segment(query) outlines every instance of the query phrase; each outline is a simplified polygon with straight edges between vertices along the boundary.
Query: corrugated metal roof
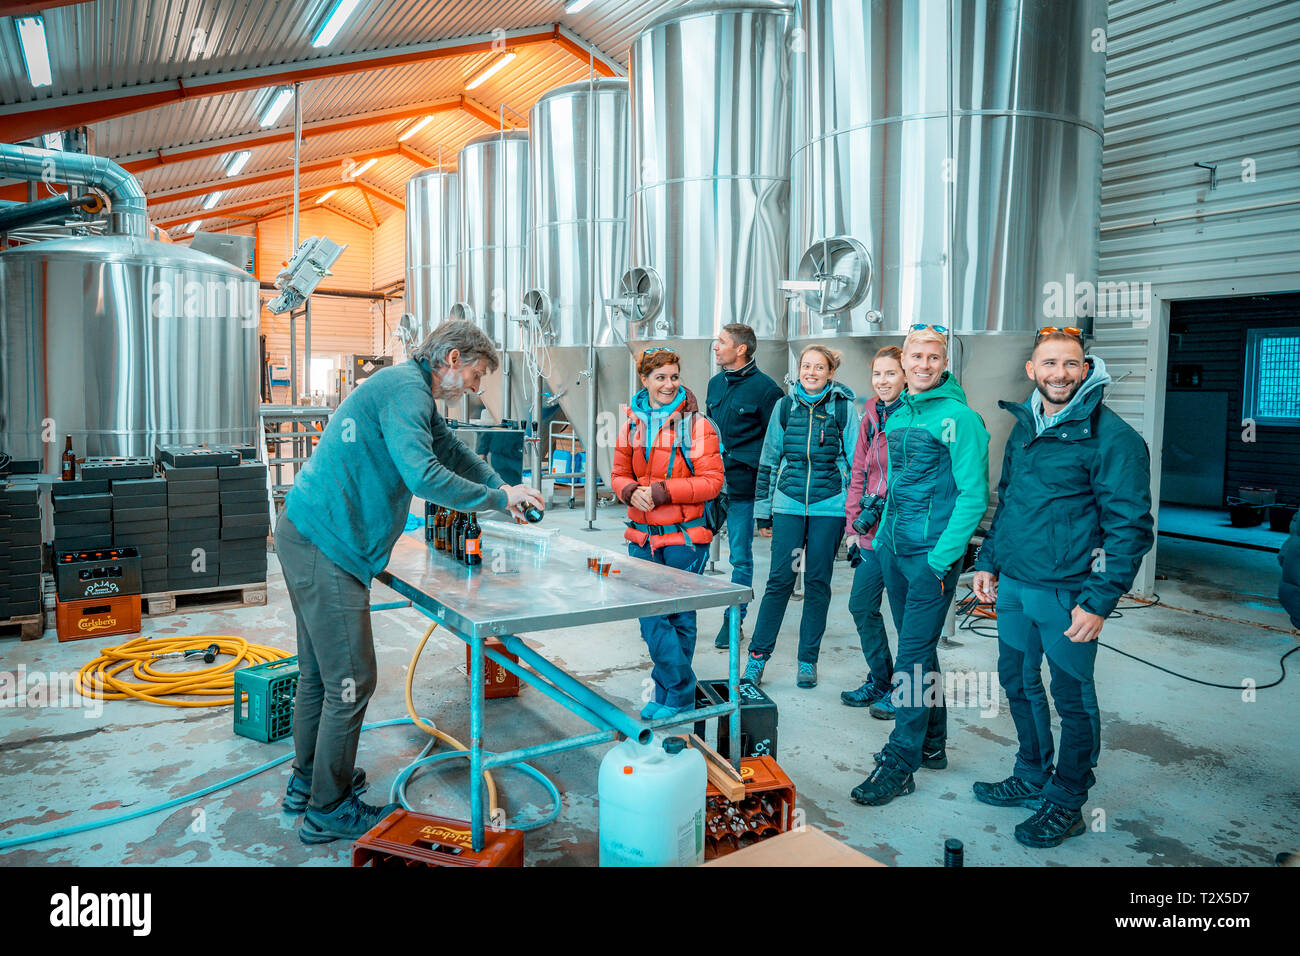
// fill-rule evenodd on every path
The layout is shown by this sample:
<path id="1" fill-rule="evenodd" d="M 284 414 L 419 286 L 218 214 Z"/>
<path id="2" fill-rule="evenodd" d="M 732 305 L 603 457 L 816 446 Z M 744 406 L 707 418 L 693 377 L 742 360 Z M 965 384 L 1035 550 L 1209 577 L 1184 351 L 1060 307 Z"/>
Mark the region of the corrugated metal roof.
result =
<path id="1" fill-rule="evenodd" d="M 63 97 L 361 52 L 560 23 L 625 69 L 628 46 L 648 20 L 679 4 L 678 0 L 598 0 L 576 16 L 564 16 L 562 3 L 525 0 L 468 3 L 443 0 L 385 0 L 361 4 L 330 48 L 315 51 L 309 42 L 332 5 L 332 0 L 294 2 L 167 0 L 103 0 L 48 9 L 44 12 L 54 85 L 37 90 L 28 84 L 12 19 L 0 17 L 0 106 L 45 101 L 53 108 Z M 116 158 L 261 132 L 257 119 L 273 91 L 263 88 L 181 101 L 92 124 L 94 151 Z M 493 59 L 492 52 L 456 57 L 303 82 L 304 122 L 336 118 L 460 94 L 467 78 Z M 549 88 L 586 77 L 588 69 L 579 58 L 552 43 L 519 47 L 517 59 L 468 95 L 494 113 L 503 103 L 526 121 L 530 106 Z M 389 146 L 410 120 L 370 125 L 304 140 L 303 160 Z M 486 128 L 480 120 L 459 111 L 440 114 L 408 143 L 425 154 L 452 153 Z M 239 147 L 232 146 L 230 153 L 167 165 L 140 173 L 148 192 L 221 179 L 227 157 Z M 366 178 L 397 195 L 416 164 L 393 156 L 373 166 Z M 291 144 L 279 143 L 256 148 L 244 173 L 273 169 L 291 161 Z M 158 220 L 199 212 L 203 198 L 151 205 L 151 216 Z M 288 186 L 278 181 L 230 190 L 221 205 L 284 191 Z M 340 207 L 369 221 L 369 209 L 354 189 Z M 292 127 L 292 109 L 283 114 L 277 129 Z"/>

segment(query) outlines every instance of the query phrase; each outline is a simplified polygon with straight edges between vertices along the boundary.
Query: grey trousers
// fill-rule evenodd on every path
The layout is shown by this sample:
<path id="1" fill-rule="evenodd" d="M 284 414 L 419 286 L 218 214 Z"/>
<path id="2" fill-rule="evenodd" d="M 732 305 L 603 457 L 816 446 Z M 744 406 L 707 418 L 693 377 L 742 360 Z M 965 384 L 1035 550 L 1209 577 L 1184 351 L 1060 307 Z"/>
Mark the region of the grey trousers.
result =
<path id="1" fill-rule="evenodd" d="M 351 794 L 355 759 L 366 708 L 378 680 L 369 607 L 369 588 L 331 561 L 282 514 L 276 526 L 276 546 L 296 620 L 299 675 L 293 715 L 293 731 L 296 755 L 293 769 L 311 784 L 310 808 L 326 813 L 332 810 Z"/>

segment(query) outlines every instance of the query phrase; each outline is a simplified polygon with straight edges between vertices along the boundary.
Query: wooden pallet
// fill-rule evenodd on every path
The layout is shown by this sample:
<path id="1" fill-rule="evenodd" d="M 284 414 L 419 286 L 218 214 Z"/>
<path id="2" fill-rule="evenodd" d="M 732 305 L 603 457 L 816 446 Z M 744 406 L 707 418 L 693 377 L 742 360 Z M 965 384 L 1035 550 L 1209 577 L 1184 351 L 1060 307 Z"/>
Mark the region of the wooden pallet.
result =
<path id="1" fill-rule="evenodd" d="M 38 640 L 44 632 L 44 616 L 41 612 L 37 614 L 13 617 L 6 620 L 0 621 L 0 636 L 19 636 L 22 641 Z"/>
<path id="2" fill-rule="evenodd" d="M 263 582 L 233 586 L 159 592 L 143 595 L 142 613 L 151 617 L 181 612 L 217 610 L 250 606 L 264 606 L 267 602 L 267 585 Z"/>

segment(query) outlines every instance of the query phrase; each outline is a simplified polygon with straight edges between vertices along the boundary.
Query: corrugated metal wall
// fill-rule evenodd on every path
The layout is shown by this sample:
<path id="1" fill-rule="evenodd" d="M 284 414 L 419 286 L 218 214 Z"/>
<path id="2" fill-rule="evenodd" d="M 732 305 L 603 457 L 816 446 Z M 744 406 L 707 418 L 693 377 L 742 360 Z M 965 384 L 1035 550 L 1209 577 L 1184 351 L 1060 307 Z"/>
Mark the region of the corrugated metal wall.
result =
<path id="1" fill-rule="evenodd" d="M 1117 382 L 1108 392 L 1108 403 L 1145 436 L 1155 462 L 1161 460 L 1169 300 L 1293 290 L 1300 287 L 1300 67 L 1300 4 L 1284 0 L 1114 0 L 1108 4 L 1106 101 L 1102 183 L 1100 282 L 1125 283 L 1120 293 L 1136 292 L 1136 299 L 1098 303 L 1096 346 Z M 1154 584 L 1154 561 L 1147 562 L 1135 588 L 1149 594 Z M 1210 170 L 1194 164 L 1216 165 L 1214 187 Z M 1152 489 L 1159 500 L 1158 467 Z"/>
<path id="2" fill-rule="evenodd" d="M 373 288 L 377 290 L 388 288 L 399 282 L 404 282 L 406 265 L 405 254 L 406 245 L 404 212 L 398 211 L 384 220 L 374 232 L 373 275 Z"/>

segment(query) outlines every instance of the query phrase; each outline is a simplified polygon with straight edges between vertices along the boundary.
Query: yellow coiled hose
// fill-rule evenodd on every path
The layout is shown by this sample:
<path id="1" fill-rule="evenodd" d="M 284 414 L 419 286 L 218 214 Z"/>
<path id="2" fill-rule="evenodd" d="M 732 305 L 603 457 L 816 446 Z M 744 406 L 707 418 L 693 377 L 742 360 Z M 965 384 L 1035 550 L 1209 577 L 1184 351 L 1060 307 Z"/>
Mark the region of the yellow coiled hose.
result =
<path id="1" fill-rule="evenodd" d="M 83 666 L 78 673 L 76 687 L 81 696 L 109 700 L 133 698 L 166 705 L 184 707 L 205 707 L 233 704 L 233 672 L 243 664 L 252 666 L 290 657 L 288 652 L 270 646 L 251 644 L 236 636 L 179 636 L 168 638 L 139 637 L 124 644 L 100 649 L 100 655 Z M 216 644 L 221 655 L 228 655 L 231 659 L 204 667 L 179 671 L 155 669 L 155 655 L 207 648 L 210 644 Z M 199 700 L 170 700 L 166 698 L 176 695 L 191 695 L 211 699 Z"/>

